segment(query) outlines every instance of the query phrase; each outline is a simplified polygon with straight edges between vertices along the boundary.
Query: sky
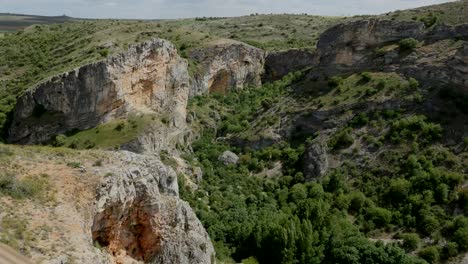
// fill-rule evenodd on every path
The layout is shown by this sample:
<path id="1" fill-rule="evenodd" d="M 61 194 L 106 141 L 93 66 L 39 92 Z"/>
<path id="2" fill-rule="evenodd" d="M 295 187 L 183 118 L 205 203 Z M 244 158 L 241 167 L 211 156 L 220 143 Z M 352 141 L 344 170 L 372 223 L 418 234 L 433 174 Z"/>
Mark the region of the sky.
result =
<path id="1" fill-rule="evenodd" d="M 318 15 L 336 15 L 379 14 L 400 9 L 405 9 L 434 4 L 449 2 L 448 0 L 0 0 L 0 13 L 14 13 L 44 15 L 60 15 L 65 14 L 69 16 L 84 18 L 130 18 L 143 19 L 176 18 L 222 16 L 238 16 L 259 13 L 265 14 L 274 13 L 304 13 Z"/>

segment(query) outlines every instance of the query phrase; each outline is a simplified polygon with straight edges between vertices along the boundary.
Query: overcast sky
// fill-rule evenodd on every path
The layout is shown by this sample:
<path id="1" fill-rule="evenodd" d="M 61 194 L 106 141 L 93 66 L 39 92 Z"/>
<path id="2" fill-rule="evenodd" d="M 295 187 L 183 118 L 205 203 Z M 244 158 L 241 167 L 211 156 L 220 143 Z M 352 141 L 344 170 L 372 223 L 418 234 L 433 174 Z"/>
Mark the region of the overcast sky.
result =
<path id="1" fill-rule="evenodd" d="M 445 0 L 0 0 L 0 12 L 46 15 L 60 15 L 64 14 L 75 17 L 92 18 L 135 18 L 144 19 L 167 18 L 197 17 L 208 16 L 234 16 L 247 15 L 251 13 L 304 13 L 322 15 L 345 15 L 368 14 L 378 14 L 399 9 L 404 9 L 439 3 L 450 2 Z"/>

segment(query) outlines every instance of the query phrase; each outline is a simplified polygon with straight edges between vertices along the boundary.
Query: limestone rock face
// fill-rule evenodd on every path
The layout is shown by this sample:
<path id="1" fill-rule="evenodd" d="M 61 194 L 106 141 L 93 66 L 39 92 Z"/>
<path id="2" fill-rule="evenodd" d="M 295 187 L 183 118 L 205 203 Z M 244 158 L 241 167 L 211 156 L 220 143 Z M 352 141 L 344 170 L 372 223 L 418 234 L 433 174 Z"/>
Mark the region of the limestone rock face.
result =
<path id="1" fill-rule="evenodd" d="M 460 43 L 455 45 L 451 44 L 452 40 L 450 39 L 446 39 L 429 45 L 418 50 L 414 56 L 408 56 L 400 60 L 400 67 L 396 69 L 398 71 L 408 76 L 411 76 L 417 79 L 421 82 L 430 85 L 436 85 L 445 86 L 450 85 L 455 88 L 468 95 L 468 42 Z M 437 53 L 434 53 L 434 50 L 441 50 Z"/>
<path id="2" fill-rule="evenodd" d="M 312 66 L 314 59 L 314 53 L 306 50 L 294 49 L 289 50 L 276 52 L 269 52 L 266 57 L 265 62 L 265 73 L 263 77 L 264 81 L 275 81 L 280 79 L 289 73 L 295 71 L 301 70 L 310 66 Z"/>
<path id="3" fill-rule="evenodd" d="M 231 41 L 222 43 L 212 44 L 206 47 L 192 51 L 190 55 L 191 59 L 198 62 L 200 70 L 195 76 L 192 81 L 192 86 L 190 94 L 192 96 L 203 94 L 207 92 L 216 92 L 224 94 L 233 89 L 241 89 L 247 86 L 261 86 L 261 77 L 264 71 L 264 67 L 265 55 L 263 50 L 254 47 L 240 42 Z"/>
<path id="4" fill-rule="evenodd" d="M 54 135 L 66 132 L 75 129 L 88 129 L 115 118 L 124 117 L 131 112 L 143 112 L 170 113 L 172 122 L 178 128 L 185 124 L 186 109 L 189 87 L 189 78 L 186 61 L 178 56 L 176 48 L 167 40 L 155 39 L 131 47 L 128 51 L 105 60 L 81 67 L 75 70 L 52 78 L 29 91 L 19 99 L 15 110 L 13 123 L 10 129 L 9 142 L 27 144 L 43 142 L 49 140 Z"/>
<path id="5" fill-rule="evenodd" d="M 316 79 L 325 76 L 367 70 L 398 72 L 414 77 L 424 84 L 431 85 L 452 85 L 464 88 L 468 87 L 467 79 L 468 69 L 467 43 L 468 37 L 468 24 L 455 26 L 439 25 L 426 29 L 423 23 L 414 21 L 407 22 L 370 19 L 339 25 L 329 29 L 320 38 L 313 64 L 315 69 L 311 74 Z M 404 38 L 415 38 L 423 44 L 413 51 L 400 51 L 397 43 Z M 380 48 L 382 52 L 376 52 Z"/>
<path id="6" fill-rule="evenodd" d="M 364 59 L 368 52 L 372 52 L 374 48 L 380 45 L 397 41 L 406 38 L 413 38 L 420 39 L 424 32 L 424 24 L 421 22 L 400 22 L 388 20 L 383 20 L 372 19 L 368 20 L 361 20 L 351 23 L 338 25 L 329 29 L 322 34 L 317 45 L 317 62 L 321 65 L 342 65 L 354 67 Z"/>
<path id="7" fill-rule="evenodd" d="M 101 186 L 96 204 L 96 210 L 92 227 L 92 240 L 108 250 L 111 255 L 112 262 L 121 263 L 179 263 L 183 264 L 200 263 L 214 263 L 215 259 L 214 249 L 205 230 L 188 204 L 182 201 L 178 197 L 177 175 L 172 169 L 162 164 L 156 156 L 148 154 L 144 155 L 135 154 L 130 152 L 120 152 L 121 162 L 116 164 L 123 164 L 127 166 L 116 166 L 110 169 L 112 174 Z"/>
<path id="8" fill-rule="evenodd" d="M 326 174 L 329 166 L 327 152 L 328 147 L 325 140 L 318 138 L 306 146 L 304 158 L 304 173 L 307 181 L 319 179 Z"/>

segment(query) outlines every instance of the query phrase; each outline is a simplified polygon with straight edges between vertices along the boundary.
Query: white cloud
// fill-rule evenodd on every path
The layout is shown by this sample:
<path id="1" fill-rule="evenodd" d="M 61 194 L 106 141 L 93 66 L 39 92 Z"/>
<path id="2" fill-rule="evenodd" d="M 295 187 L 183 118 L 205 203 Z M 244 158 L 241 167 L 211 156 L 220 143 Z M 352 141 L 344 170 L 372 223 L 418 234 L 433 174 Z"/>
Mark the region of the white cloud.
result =
<path id="1" fill-rule="evenodd" d="M 233 16 L 246 15 L 252 13 L 304 13 L 322 15 L 341 15 L 376 14 L 401 9 L 413 8 L 420 6 L 448 2 L 448 0 L 2 0 L 0 12 L 5 12 L 50 15 L 60 15 L 64 13 L 75 17 L 98 18 L 172 18 L 206 16 Z"/>

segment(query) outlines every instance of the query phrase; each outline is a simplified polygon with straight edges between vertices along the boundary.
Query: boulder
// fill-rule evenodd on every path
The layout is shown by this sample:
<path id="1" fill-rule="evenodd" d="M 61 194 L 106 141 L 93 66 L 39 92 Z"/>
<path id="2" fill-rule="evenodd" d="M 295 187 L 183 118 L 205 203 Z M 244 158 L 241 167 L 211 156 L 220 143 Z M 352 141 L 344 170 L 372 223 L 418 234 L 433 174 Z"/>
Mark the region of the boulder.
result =
<path id="1" fill-rule="evenodd" d="M 226 151 L 221 155 L 219 156 L 218 160 L 222 162 L 226 165 L 235 164 L 237 164 L 239 160 L 239 157 L 234 153 L 230 151 Z"/>

